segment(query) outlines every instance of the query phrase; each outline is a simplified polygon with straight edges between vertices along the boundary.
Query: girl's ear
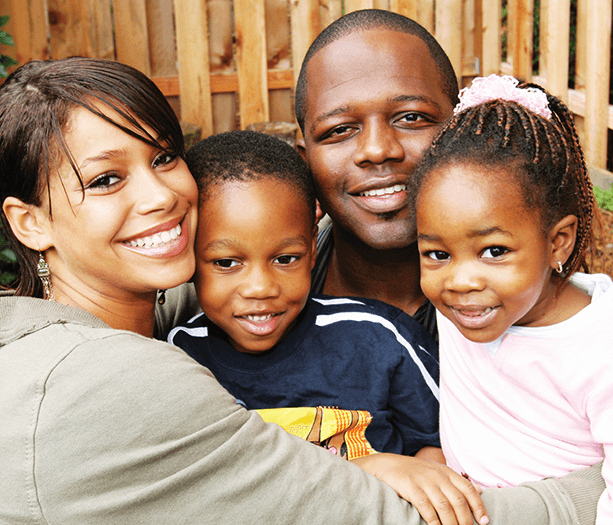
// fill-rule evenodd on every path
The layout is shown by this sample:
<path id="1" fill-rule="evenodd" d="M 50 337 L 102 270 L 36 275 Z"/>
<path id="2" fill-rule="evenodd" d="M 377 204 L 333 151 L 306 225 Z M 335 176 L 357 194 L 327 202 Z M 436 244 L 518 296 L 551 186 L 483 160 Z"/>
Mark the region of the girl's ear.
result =
<path id="1" fill-rule="evenodd" d="M 574 215 L 567 215 L 555 224 L 550 231 L 551 247 L 552 248 L 550 262 L 550 266 L 554 269 L 559 268 L 559 262 L 563 266 L 570 256 L 574 248 L 577 236 L 578 218 Z"/>
<path id="2" fill-rule="evenodd" d="M 51 247 L 53 243 L 49 231 L 49 216 L 47 212 L 40 207 L 26 204 L 14 197 L 7 197 L 3 204 L 3 210 L 7 218 L 13 232 L 18 241 L 28 248 L 35 250 L 42 251 Z"/>

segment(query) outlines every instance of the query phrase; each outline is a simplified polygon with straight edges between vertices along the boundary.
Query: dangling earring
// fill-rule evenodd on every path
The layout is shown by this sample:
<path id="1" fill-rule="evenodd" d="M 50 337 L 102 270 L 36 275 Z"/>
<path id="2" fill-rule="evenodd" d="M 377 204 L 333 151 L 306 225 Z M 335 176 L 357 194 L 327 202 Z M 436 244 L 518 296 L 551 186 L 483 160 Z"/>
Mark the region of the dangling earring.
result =
<path id="1" fill-rule="evenodd" d="M 158 298 L 158 304 L 162 305 L 164 304 L 166 299 L 165 297 L 166 289 L 161 289 L 157 291 L 160 293 L 160 294 Z"/>
<path id="2" fill-rule="evenodd" d="M 42 283 L 44 289 L 45 299 L 55 302 L 55 299 L 50 278 L 50 270 L 48 265 L 42 253 L 39 250 L 39 259 L 37 267 L 37 273 Z"/>
<path id="3" fill-rule="evenodd" d="M 558 274 L 562 274 L 564 270 L 562 263 L 559 261 L 557 261 L 557 265 L 558 265 L 556 269 L 555 270 Z"/>

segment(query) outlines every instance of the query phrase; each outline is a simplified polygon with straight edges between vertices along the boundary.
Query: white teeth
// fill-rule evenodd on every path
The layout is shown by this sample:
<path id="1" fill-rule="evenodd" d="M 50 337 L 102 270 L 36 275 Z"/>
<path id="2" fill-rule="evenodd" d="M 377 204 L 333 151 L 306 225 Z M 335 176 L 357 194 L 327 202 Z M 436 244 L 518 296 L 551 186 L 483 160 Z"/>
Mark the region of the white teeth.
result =
<path id="1" fill-rule="evenodd" d="M 181 235 L 182 230 L 180 224 L 171 229 L 152 236 L 148 236 L 143 238 L 139 238 L 131 240 L 127 244 L 134 247 L 144 247 L 149 248 L 175 240 Z"/>
<path id="2" fill-rule="evenodd" d="M 391 194 L 402 191 L 406 190 L 406 185 L 397 184 L 397 185 L 392 186 L 385 188 L 376 189 L 363 192 L 360 193 L 360 196 L 379 196 Z"/>
<path id="3" fill-rule="evenodd" d="M 491 311 L 492 311 L 493 308 L 491 307 L 487 307 L 482 314 L 479 315 L 483 315 L 482 316 L 487 314 Z"/>
<path id="4" fill-rule="evenodd" d="M 269 314 L 265 315 L 247 315 L 246 318 L 251 321 L 256 322 L 261 322 L 266 321 L 270 319 L 275 315 L 273 314 Z"/>

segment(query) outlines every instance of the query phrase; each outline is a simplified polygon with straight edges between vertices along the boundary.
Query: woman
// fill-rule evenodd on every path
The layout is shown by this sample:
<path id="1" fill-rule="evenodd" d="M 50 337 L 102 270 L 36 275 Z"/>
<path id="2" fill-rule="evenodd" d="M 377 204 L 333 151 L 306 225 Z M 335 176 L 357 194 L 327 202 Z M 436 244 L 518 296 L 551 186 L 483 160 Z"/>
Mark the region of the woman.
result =
<path id="1" fill-rule="evenodd" d="M 383 483 L 324 451 L 287 434 L 238 406 L 208 372 L 176 348 L 149 338 L 155 334 L 154 309 L 166 289 L 187 281 L 194 269 L 193 242 L 196 222 L 197 190 L 183 160 L 183 144 L 180 126 L 163 96 L 146 77 L 128 66 L 101 60 L 74 58 L 25 64 L 0 87 L 0 199 L 4 224 L 12 239 L 19 257 L 20 275 L 15 291 L 0 295 L 0 522 L 61 524 L 126 523 L 323 523 L 422 523 L 416 511 Z M 573 502 L 595 505 L 598 494 L 585 496 L 583 489 L 567 495 L 555 479 L 546 490 L 523 487 L 517 492 L 488 492 L 493 523 L 547 523 L 555 511 L 565 518 L 574 512 Z M 443 523 L 457 523 L 453 509 L 438 506 Z M 522 496 L 511 522 L 505 506 Z M 380 477 L 401 476 L 381 463 Z M 424 506 L 429 523 L 438 523 L 433 508 Z M 556 499 L 545 496 L 553 485 Z"/>

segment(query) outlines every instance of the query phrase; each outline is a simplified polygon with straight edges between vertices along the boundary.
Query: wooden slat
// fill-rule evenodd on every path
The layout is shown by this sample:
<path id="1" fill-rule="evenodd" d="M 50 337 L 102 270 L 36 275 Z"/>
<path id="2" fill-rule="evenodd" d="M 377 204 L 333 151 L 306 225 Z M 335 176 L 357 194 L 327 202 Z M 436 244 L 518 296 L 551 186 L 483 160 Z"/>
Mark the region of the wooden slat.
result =
<path id="1" fill-rule="evenodd" d="M 239 89 L 240 125 L 243 130 L 248 124 L 269 121 L 269 109 L 266 62 L 266 42 L 264 0 L 235 0 L 235 27 Z"/>
<path id="2" fill-rule="evenodd" d="M 513 19 L 512 28 L 513 26 L 513 54 L 512 59 L 514 76 L 526 81 L 530 81 L 532 77 L 532 60 L 533 38 L 533 0 L 514 0 L 514 7 L 513 11 L 509 10 L 509 17 Z"/>
<path id="3" fill-rule="evenodd" d="M 291 0 L 290 5 L 291 35 L 293 76 L 297 80 L 304 57 L 310 45 L 320 32 L 319 17 L 319 5 L 317 0 Z M 336 19 L 329 19 L 330 23 Z"/>
<path id="4" fill-rule="evenodd" d="M 390 10 L 403 15 L 413 20 L 417 21 L 418 13 L 418 6 L 416 0 L 390 0 Z"/>
<path id="5" fill-rule="evenodd" d="M 12 17 L 11 21 L 14 34 L 12 35 L 16 45 L 16 58 L 19 63 L 23 64 L 33 59 L 46 59 L 50 58 L 50 51 L 47 40 L 47 16 L 45 0 L 11 0 Z"/>
<path id="6" fill-rule="evenodd" d="M 434 24 L 434 15 L 435 11 L 434 6 L 434 0 L 416 0 L 417 4 L 417 16 L 416 21 L 420 24 L 431 33 L 434 34 L 435 29 Z"/>
<path id="7" fill-rule="evenodd" d="M 462 69 L 462 0 L 437 0 L 436 5 L 435 22 L 436 26 L 435 33 L 436 38 L 447 54 L 459 79 Z"/>
<path id="8" fill-rule="evenodd" d="M 324 29 L 334 21 L 342 16 L 343 9 L 342 0 L 319 0 L 319 24 L 320 30 Z M 293 5 L 294 1 L 289 3 Z"/>
<path id="9" fill-rule="evenodd" d="M 501 45 L 502 37 L 501 22 L 502 10 L 500 1 L 492 2 L 488 0 L 479 0 L 476 4 L 480 9 L 481 30 L 480 37 L 480 75 L 484 76 L 499 73 L 502 54 Z"/>
<path id="10" fill-rule="evenodd" d="M 577 20 L 576 43 L 575 66 L 575 89 L 581 90 L 585 88 L 586 65 L 587 53 L 587 41 L 588 39 L 586 27 L 587 12 L 587 2 L 583 0 L 577 2 Z"/>
<path id="11" fill-rule="evenodd" d="M 116 59 L 137 69 L 148 75 L 151 74 L 149 55 L 149 41 L 145 0 L 113 0 L 116 49 Z"/>
<path id="12" fill-rule="evenodd" d="M 15 35 L 15 28 L 13 22 L 11 0 L 0 0 L 0 13 L 5 16 L 9 16 L 9 20 L 3 28 L 4 31 L 13 36 Z M 16 61 L 17 59 L 17 51 L 16 47 L 7 46 L 3 46 L 2 50 L 2 54 L 10 57 Z M 9 73 L 13 71 L 17 66 L 14 66 L 8 69 Z"/>
<path id="13" fill-rule="evenodd" d="M 540 75 L 547 77 L 548 90 L 553 94 L 559 97 L 567 103 L 568 89 L 569 31 L 561 31 L 560 28 L 570 26 L 570 0 L 548 0 L 547 14 L 544 18 L 545 24 L 541 23 L 541 34 L 540 49 L 541 53 L 540 70 Z"/>
<path id="14" fill-rule="evenodd" d="M 267 69 L 289 69 L 291 65 L 290 15 L 288 0 L 265 0 L 266 39 L 267 49 Z M 268 94 L 269 100 L 269 117 L 271 121 L 279 121 L 290 122 L 294 120 L 293 114 L 292 89 L 280 90 L 269 90 Z"/>
<path id="15" fill-rule="evenodd" d="M 146 5 L 148 36 L 150 52 L 150 74 L 153 76 L 162 76 L 177 75 L 177 70 L 176 63 L 177 59 L 175 45 L 173 18 L 173 0 L 147 0 Z"/>
<path id="16" fill-rule="evenodd" d="M 174 0 L 180 85 L 181 109 L 181 120 L 200 126 L 204 137 L 211 135 L 213 131 L 210 84 L 210 76 L 208 42 L 207 35 L 208 30 L 206 5 L 204 0 Z"/>
<path id="17" fill-rule="evenodd" d="M 374 0 L 345 0 L 344 5 L 345 9 L 345 13 L 348 13 L 359 10 L 366 9 L 374 8 Z"/>
<path id="18" fill-rule="evenodd" d="M 610 63 L 610 49 L 612 14 L 612 0 L 587 0 L 586 21 L 586 31 L 589 36 L 586 48 L 586 103 L 585 126 L 585 152 L 587 162 L 597 167 L 605 168 L 607 159 L 607 129 L 606 114 L 602 109 L 608 106 Z"/>

